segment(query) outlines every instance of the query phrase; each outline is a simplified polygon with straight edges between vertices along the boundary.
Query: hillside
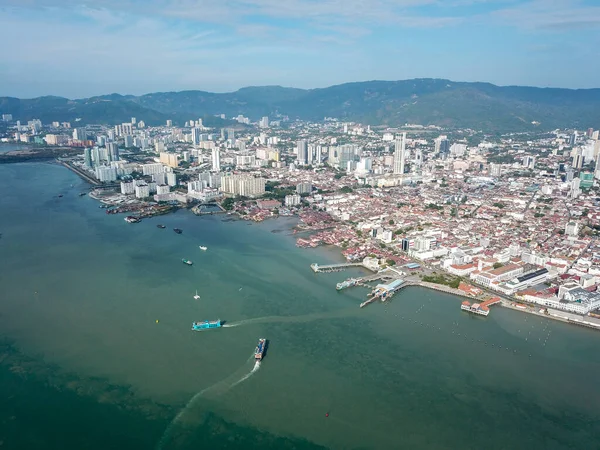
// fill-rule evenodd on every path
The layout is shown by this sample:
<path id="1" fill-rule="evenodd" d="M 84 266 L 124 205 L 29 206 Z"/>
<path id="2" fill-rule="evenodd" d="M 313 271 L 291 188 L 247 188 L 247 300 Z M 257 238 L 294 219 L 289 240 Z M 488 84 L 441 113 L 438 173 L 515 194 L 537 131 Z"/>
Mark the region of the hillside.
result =
<path id="1" fill-rule="evenodd" d="M 318 89 L 306 90 L 276 86 L 248 87 L 229 93 L 214 93 L 202 91 L 160 92 L 137 96 L 123 96 L 114 94 L 86 99 L 72 100 L 59 97 L 44 97 L 23 100 L 0 96 L 0 113 L 12 113 L 15 118 L 23 121 L 38 117 L 43 121 L 72 121 L 78 117 L 85 123 L 120 123 L 134 116 L 150 124 L 164 123 L 169 118 L 181 124 L 187 119 L 225 114 L 230 117 L 242 114 L 256 120 L 265 115 L 273 117 L 277 114 L 286 115 L 291 119 L 318 120 L 328 117 L 374 125 L 401 125 L 405 123 L 451 127 L 467 127 L 490 131 L 523 131 L 535 128 L 550 129 L 561 127 L 587 128 L 600 126 L 600 89 L 575 90 L 509 86 L 501 87 L 486 83 L 470 83 L 436 79 L 416 79 L 400 81 L 376 81 L 349 83 Z"/>

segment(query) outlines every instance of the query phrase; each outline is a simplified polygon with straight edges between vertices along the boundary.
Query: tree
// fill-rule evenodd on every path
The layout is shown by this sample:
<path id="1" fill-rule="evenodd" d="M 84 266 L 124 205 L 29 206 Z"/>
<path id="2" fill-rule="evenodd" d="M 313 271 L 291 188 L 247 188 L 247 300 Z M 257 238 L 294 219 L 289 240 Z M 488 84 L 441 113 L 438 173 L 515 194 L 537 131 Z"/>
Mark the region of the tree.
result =
<path id="1" fill-rule="evenodd" d="M 353 189 L 351 187 L 347 186 L 343 186 L 339 191 L 341 193 L 349 193 L 353 192 Z"/>
<path id="2" fill-rule="evenodd" d="M 387 259 L 387 263 L 389 266 L 393 266 L 397 263 L 395 261 L 391 259 Z"/>
<path id="3" fill-rule="evenodd" d="M 499 262 L 497 262 L 493 264 L 493 268 L 496 269 L 497 269 L 503 266 L 503 264 Z"/>
<path id="4" fill-rule="evenodd" d="M 388 225 L 394 225 L 394 220 L 390 219 L 388 223 L 390 224 Z"/>

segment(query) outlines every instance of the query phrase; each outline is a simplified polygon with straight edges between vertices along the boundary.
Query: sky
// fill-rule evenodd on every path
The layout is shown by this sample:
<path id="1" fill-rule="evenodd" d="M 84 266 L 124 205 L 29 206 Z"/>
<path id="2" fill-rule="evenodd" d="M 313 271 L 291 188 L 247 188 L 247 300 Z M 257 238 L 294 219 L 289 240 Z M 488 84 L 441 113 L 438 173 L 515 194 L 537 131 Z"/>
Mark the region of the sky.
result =
<path id="1" fill-rule="evenodd" d="M 485 81 L 500 85 L 581 88 L 600 87 L 600 0 L 87 0 L 0 0 L 0 95 L 27 98 L 45 95 L 79 98 L 116 92 L 137 95 L 151 92 L 195 89 L 216 92 L 233 91 L 245 86 L 276 85 L 304 88 L 324 87 L 354 81 L 423 78 L 443 78 L 455 81 Z"/>

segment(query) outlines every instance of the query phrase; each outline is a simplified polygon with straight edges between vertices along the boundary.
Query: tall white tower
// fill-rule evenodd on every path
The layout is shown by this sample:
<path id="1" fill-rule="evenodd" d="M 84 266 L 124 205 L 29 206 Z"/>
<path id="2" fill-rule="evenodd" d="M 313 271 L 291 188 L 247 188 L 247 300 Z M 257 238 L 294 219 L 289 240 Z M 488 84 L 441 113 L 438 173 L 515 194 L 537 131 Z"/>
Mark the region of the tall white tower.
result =
<path id="1" fill-rule="evenodd" d="M 397 138 L 395 142 L 395 149 L 394 156 L 393 173 L 396 174 L 404 174 L 405 155 L 406 137 L 406 133 L 402 133 L 400 139 Z"/>
<path id="2" fill-rule="evenodd" d="M 220 148 L 216 147 L 212 149 L 212 169 L 215 173 L 220 171 Z"/>

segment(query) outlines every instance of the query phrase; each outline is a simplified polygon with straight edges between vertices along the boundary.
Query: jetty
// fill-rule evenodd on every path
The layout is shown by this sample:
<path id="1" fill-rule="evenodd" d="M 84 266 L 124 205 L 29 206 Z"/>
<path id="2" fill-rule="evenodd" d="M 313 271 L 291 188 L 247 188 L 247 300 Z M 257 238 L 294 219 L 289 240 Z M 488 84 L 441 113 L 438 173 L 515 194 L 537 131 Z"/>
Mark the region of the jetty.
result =
<path id="1" fill-rule="evenodd" d="M 342 271 L 350 267 L 359 267 L 368 268 L 361 263 L 345 263 L 325 265 L 321 265 L 314 263 L 310 265 L 311 269 L 316 273 L 335 272 Z"/>

